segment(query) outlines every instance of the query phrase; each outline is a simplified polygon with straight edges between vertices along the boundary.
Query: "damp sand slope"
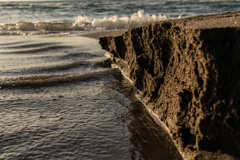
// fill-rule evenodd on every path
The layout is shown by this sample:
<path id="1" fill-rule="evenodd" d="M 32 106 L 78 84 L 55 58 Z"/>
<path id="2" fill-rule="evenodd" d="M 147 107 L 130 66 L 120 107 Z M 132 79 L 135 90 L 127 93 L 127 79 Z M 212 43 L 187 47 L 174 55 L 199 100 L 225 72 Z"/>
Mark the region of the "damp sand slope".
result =
<path id="1" fill-rule="evenodd" d="M 148 109 L 154 112 L 167 128 L 173 138 L 176 145 L 182 153 L 185 159 L 240 159 L 240 125 L 239 121 L 240 113 L 240 102 L 239 98 L 240 92 L 240 17 L 240 12 L 230 12 L 221 14 L 207 15 L 175 20 L 170 20 L 156 23 L 146 26 L 132 29 L 118 34 L 105 36 L 100 38 L 100 43 L 103 49 L 107 50 L 111 55 L 114 62 L 122 69 L 123 73 L 131 79 L 135 85 L 141 92 L 143 102 L 146 104 Z"/>

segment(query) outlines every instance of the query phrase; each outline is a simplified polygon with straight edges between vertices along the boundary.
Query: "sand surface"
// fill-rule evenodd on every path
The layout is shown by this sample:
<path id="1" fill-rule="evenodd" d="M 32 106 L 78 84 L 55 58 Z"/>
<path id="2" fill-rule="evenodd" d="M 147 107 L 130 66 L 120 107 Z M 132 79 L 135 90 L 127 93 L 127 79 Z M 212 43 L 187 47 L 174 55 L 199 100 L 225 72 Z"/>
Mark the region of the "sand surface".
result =
<path id="1" fill-rule="evenodd" d="M 183 154 L 186 159 L 240 159 L 240 142 L 239 138 L 240 128 L 240 113 L 239 109 L 240 103 L 239 99 L 240 91 L 240 12 L 225 13 L 192 17 L 182 19 L 162 21 L 138 28 L 130 29 L 127 31 L 104 35 L 100 39 L 101 46 L 111 54 L 113 62 L 123 70 L 125 75 L 129 77 L 142 94 L 142 100 L 150 110 L 152 110 L 167 127 L 174 140 L 176 145 Z"/>

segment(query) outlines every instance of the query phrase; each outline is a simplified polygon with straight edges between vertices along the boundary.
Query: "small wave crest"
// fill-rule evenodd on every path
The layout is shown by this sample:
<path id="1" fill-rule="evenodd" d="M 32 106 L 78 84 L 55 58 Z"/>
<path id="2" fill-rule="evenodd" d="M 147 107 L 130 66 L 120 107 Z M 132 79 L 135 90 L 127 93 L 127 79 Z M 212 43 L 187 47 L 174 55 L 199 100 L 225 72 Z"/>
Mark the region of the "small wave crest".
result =
<path id="1" fill-rule="evenodd" d="M 1 54 L 27 54 L 38 53 L 47 52 L 55 50 L 55 51 L 64 49 L 71 48 L 70 46 L 54 45 L 50 46 L 46 46 L 38 48 L 31 49 L 33 48 L 26 50 L 27 49 L 21 50 L 16 50 L 8 52 L 1 52 Z"/>
<path id="2" fill-rule="evenodd" d="M 154 22 L 165 20 L 168 18 L 164 15 L 158 14 L 160 15 L 152 15 L 146 14 L 145 15 L 144 10 L 139 10 L 138 12 L 133 14 L 130 16 L 120 17 L 116 15 L 113 16 L 108 18 L 104 17 L 105 18 L 92 18 L 85 15 L 76 17 L 74 23 L 63 23 L 43 22 L 39 22 L 35 23 L 31 22 L 21 21 L 15 23 L 5 24 L 1 24 L 0 27 L 0 34 L 39 34 L 46 33 L 44 34 L 51 33 L 65 31 L 73 31 L 106 30 L 115 30 L 126 29 L 143 26 L 143 25 L 147 25 Z"/>
<path id="3" fill-rule="evenodd" d="M 76 28 L 80 27 L 81 28 L 87 28 L 99 30 L 105 30 L 105 29 L 109 30 L 122 29 L 126 29 L 143 26 L 155 22 L 165 20 L 168 18 L 164 15 L 158 14 L 160 15 L 154 15 L 144 14 L 144 10 L 139 10 L 138 12 L 133 14 L 129 17 L 130 16 L 120 17 L 116 15 L 115 15 L 109 18 L 104 17 L 104 18 L 101 19 L 95 18 L 92 20 L 90 20 L 90 18 L 86 16 L 79 16 L 75 19 L 75 23 L 72 25 Z"/>
<path id="4" fill-rule="evenodd" d="M 13 3 L 12 1 L 12 4 L 10 0 L 9 2 L 4 3 L 0 3 L 0 7 L 3 7 L 9 9 L 29 9 L 33 8 L 32 9 L 36 8 L 40 9 L 38 8 L 47 9 L 54 9 L 58 7 L 58 6 L 53 4 L 52 2 L 51 5 L 43 4 L 27 3 Z"/>
<path id="5" fill-rule="evenodd" d="M 73 24 L 71 23 L 61 23 L 43 22 L 39 22 L 35 23 L 22 21 L 19 21 L 19 22 L 7 24 L 1 24 L 0 26 L 0 30 L 1 34 L 21 34 L 25 31 L 26 32 L 31 31 L 31 34 L 36 34 L 44 32 L 45 33 L 50 32 L 50 33 L 58 31 L 66 31 L 73 30 Z"/>
<path id="6" fill-rule="evenodd" d="M 67 74 L 63 75 L 39 75 L 23 77 L 14 78 L 8 79 L 3 80 L 5 81 L 0 81 L 0 89 L 9 88 L 16 88 L 21 87 L 19 88 L 26 87 L 31 87 L 29 88 L 37 87 L 52 86 L 67 83 L 79 82 L 92 80 L 99 79 L 103 78 L 108 75 L 114 74 L 115 71 L 116 73 L 116 69 L 112 69 L 110 70 L 106 70 L 95 72 L 85 74 L 81 75 L 71 75 Z"/>

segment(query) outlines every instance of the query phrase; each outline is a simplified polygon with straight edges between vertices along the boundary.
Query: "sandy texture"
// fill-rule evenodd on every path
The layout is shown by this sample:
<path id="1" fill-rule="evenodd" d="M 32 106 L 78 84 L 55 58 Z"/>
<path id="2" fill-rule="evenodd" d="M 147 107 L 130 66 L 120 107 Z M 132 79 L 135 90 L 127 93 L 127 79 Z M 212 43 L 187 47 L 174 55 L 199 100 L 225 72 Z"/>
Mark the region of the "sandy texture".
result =
<path id="1" fill-rule="evenodd" d="M 157 114 L 161 120 L 168 128 L 177 146 L 182 153 L 185 159 L 239 159 L 240 155 L 240 69 L 240 12 L 232 12 L 228 13 L 194 17 L 176 20 L 172 20 L 156 23 L 139 28 L 131 29 L 124 33 L 116 35 L 111 35 L 100 38 L 100 43 L 103 49 L 111 53 L 113 60 L 133 82 L 138 89 L 142 92 L 142 98 L 147 107 Z"/>

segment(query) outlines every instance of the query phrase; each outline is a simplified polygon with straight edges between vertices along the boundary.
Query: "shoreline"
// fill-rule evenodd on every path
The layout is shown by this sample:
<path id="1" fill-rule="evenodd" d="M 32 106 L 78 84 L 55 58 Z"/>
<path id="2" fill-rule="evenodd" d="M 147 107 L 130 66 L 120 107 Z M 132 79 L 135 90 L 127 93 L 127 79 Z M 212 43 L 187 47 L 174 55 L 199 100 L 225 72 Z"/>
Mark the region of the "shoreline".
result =
<path id="1" fill-rule="evenodd" d="M 101 37 L 110 36 L 114 36 L 112 35 L 116 36 L 120 35 L 128 30 L 115 30 L 117 31 L 111 30 L 106 30 L 108 31 L 104 30 L 106 31 L 97 31 L 88 33 L 84 33 L 79 36 L 86 37 L 95 39 L 99 39 Z"/>
<path id="2" fill-rule="evenodd" d="M 125 74 L 143 94 L 142 102 L 146 105 L 146 108 L 156 114 L 169 130 L 172 138 L 185 159 L 240 159 L 240 143 L 237 137 L 240 129 L 239 125 L 240 121 L 239 102 L 237 95 L 240 95 L 239 83 L 240 79 L 238 70 L 240 62 L 239 58 L 240 34 L 240 11 L 232 12 L 200 16 L 186 18 L 175 20 L 169 20 L 155 23 L 147 26 L 131 29 L 123 33 L 105 35 L 100 38 L 100 46 L 111 54 L 115 63 L 120 59 L 127 67 L 123 65 Z"/>

